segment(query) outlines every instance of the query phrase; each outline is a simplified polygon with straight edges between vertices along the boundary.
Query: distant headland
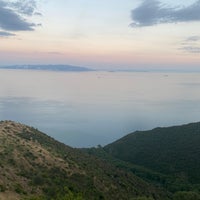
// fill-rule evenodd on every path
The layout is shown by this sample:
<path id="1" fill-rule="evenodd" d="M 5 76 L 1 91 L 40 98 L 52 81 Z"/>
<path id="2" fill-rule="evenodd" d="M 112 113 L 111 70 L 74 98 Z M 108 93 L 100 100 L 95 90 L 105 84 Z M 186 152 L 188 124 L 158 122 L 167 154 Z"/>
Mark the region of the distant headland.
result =
<path id="1" fill-rule="evenodd" d="M 85 67 L 76 66 L 70 65 L 12 65 L 8 66 L 1 66 L 0 69 L 8 69 L 25 70 L 37 70 L 54 71 L 58 71 L 75 72 L 80 72 L 89 71 L 93 71 L 95 70 Z"/>

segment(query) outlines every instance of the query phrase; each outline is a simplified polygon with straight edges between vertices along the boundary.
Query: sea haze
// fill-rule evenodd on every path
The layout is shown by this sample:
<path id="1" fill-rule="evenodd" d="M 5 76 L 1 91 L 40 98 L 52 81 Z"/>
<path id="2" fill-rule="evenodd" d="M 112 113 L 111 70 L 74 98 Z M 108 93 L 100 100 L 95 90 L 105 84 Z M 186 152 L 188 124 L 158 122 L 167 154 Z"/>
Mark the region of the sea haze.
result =
<path id="1" fill-rule="evenodd" d="M 200 121 L 200 73 L 173 73 L 139 72 L 63 72 L 22 70 L 12 70 L 0 69 L 0 120 L 10 119 L 38 128 L 56 139 L 62 142 L 75 147 L 84 147 L 95 146 L 99 144 L 104 145 L 111 142 L 128 133 L 137 130 L 145 130 L 160 126 L 168 126 L 197 121 Z"/>

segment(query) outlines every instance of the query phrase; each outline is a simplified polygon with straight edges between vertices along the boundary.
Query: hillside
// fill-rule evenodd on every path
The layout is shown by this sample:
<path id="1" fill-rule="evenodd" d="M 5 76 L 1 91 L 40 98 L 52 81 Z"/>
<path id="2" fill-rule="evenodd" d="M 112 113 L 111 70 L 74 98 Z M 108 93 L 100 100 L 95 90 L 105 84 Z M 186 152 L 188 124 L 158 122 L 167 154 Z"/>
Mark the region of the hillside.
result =
<path id="1" fill-rule="evenodd" d="M 59 200 L 78 199 L 76 200 L 87 199 L 87 200 L 94 199 L 121 199 L 136 199 L 136 197 L 150 197 L 147 199 L 168 199 L 168 193 L 156 188 L 137 177 L 131 173 L 124 171 L 101 159 L 85 153 L 80 150 L 72 148 L 54 140 L 54 139 L 35 129 L 22 124 L 10 121 L 0 121 L 0 200 L 16 200 L 20 199 L 33 200 L 46 200 L 50 199 Z"/>
<path id="2" fill-rule="evenodd" d="M 187 189 L 188 185 L 195 187 L 199 185 L 200 181 L 200 123 L 192 123 L 186 125 L 170 127 L 166 128 L 156 128 L 152 130 L 148 131 L 137 131 L 126 136 L 104 147 L 105 152 L 114 157 L 145 168 L 160 173 L 165 176 L 170 176 L 173 180 L 167 185 L 172 187 L 172 181 L 176 188 Z"/>

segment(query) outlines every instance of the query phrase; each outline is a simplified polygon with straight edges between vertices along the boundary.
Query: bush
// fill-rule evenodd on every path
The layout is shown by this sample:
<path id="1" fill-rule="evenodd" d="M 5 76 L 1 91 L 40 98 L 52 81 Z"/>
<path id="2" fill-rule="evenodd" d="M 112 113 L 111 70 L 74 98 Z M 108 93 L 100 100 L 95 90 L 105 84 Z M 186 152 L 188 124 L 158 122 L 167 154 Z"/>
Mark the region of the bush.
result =
<path id="1" fill-rule="evenodd" d="M 149 197 L 141 196 L 143 197 L 138 197 L 130 199 L 132 200 L 155 200 L 153 198 Z"/>
<path id="2" fill-rule="evenodd" d="M 200 195 L 198 193 L 190 191 L 186 192 L 188 191 L 178 191 L 180 192 L 176 192 L 174 195 L 173 200 L 200 200 Z"/>
<path id="3" fill-rule="evenodd" d="M 0 184 L 0 192 L 4 192 L 6 190 L 5 186 Z"/>

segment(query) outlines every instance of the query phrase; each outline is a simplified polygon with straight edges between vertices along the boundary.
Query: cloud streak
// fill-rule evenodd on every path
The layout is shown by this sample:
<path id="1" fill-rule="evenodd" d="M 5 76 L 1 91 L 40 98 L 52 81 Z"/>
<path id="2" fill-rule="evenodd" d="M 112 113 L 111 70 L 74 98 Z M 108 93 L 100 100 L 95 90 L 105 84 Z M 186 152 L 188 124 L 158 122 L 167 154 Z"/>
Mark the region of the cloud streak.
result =
<path id="1" fill-rule="evenodd" d="M 15 34 L 8 32 L 4 31 L 0 31 L 0 37 L 6 37 L 11 36 L 15 36 Z"/>
<path id="2" fill-rule="evenodd" d="M 37 7 L 37 4 L 35 0 L 19 0 L 16 2 L 12 2 L 8 3 L 9 7 L 10 7 L 14 9 L 19 13 L 29 16 L 35 15 L 34 14 Z M 38 13 L 37 11 L 36 13 Z"/>
<path id="3" fill-rule="evenodd" d="M 192 4 L 186 7 L 178 8 L 173 8 L 167 7 L 160 2 L 161 1 L 153 0 L 143 0 L 142 4 L 138 6 L 138 7 L 131 11 L 131 17 L 133 21 L 131 25 L 134 27 L 152 26 L 158 24 L 168 23 L 187 22 L 196 21 L 200 21 L 200 0 L 198 0 Z"/>
<path id="4" fill-rule="evenodd" d="M 190 53 L 196 53 L 197 54 L 198 53 L 199 55 L 200 51 L 200 47 L 190 46 L 185 46 L 181 49 L 183 50 Z"/>
<path id="5" fill-rule="evenodd" d="M 189 37 L 184 41 L 189 42 L 195 42 L 200 40 L 200 36 L 192 36 L 190 37 Z"/>
<path id="6" fill-rule="evenodd" d="M 182 44 L 182 47 L 180 49 L 186 52 L 190 53 L 199 54 L 200 52 L 200 36 L 194 35 L 195 36 L 191 36 L 187 38 L 186 38 Z"/>
<path id="7" fill-rule="evenodd" d="M 7 36 L 13 36 L 13 34 L 11 33 L 6 32 L 9 31 L 34 31 L 34 29 L 37 25 L 37 24 L 27 21 L 26 16 L 30 16 L 34 15 L 36 8 L 36 1 L 32 0 L 20 0 L 13 2 L 2 0 L 0 0 L 0 29 L 3 29 L 2 34 L 7 33 Z"/>
<path id="8" fill-rule="evenodd" d="M 0 26 L 3 30 L 16 31 L 28 31 L 35 30 L 32 28 L 36 25 L 28 22 L 13 11 L 10 9 L 2 7 L 0 7 Z"/>

